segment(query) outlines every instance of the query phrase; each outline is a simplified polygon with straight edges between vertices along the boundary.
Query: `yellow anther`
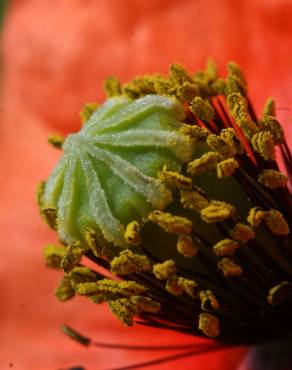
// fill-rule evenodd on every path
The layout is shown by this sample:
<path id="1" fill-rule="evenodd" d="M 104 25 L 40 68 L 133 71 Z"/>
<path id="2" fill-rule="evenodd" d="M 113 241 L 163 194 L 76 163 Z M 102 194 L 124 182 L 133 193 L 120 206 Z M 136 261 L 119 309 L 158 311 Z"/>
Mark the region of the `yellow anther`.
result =
<path id="1" fill-rule="evenodd" d="M 255 227 L 259 225 L 262 221 L 264 217 L 265 212 L 259 207 L 254 207 L 250 209 L 249 214 L 247 218 L 248 223 L 252 226 L 250 227 Z"/>
<path id="2" fill-rule="evenodd" d="M 65 139 L 64 138 L 64 137 L 58 134 L 51 134 L 48 138 L 48 143 L 53 146 L 53 147 L 58 149 L 62 149 L 63 144 Z"/>
<path id="3" fill-rule="evenodd" d="M 184 208 L 187 208 L 192 209 L 198 212 L 200 212 L 203 208 L 207 207 L 210 202 L 204 193 L 203 190 L 197 187 L 193 187 L 193 190 L 181 190 L 180 193 L 180 199 L 182 204 Z"/>
<path id="4" fill-rule="evenodd" d="M 247 89 L 247 83 L 244 77 L 244 75 L 239 65 L 234 62 L 229 62 L 227 65 L 228 72 L 229 74 L 227 80 L 227 85 L 229 94 L 230 93 L 234 92 L 238 92 L 242 94 L 242 95 L 246 95 Z"/>
<path id="5" fill-rule="evenodd" d="M 209 311 L 218 310 L 219 308 L 220 307 L 216 297 L 215 296 L 210 290 L 201 290 L 199 293 L 199 297 L 201 302 L 201 306 L 202 310 L 207 311 Z"/>
<path id="6" fill-rule="evenodd" d="M 234 129 L 232 128 L 226 128 L 221 131 L 220 136 L 226 142 L 227 142 L 229 146 L 233 152 L 233 155 L 239 154 L 243 154 L 244 153 L 244 149 L 243 148 L 240 140 L 236 134 Z"/>
<path id="7" fill-rule="evenodd" d="M 211 151 L 204 154 L 199 158 L 189 162 L 188 167 L 188 172 L 192 175 L 197 175 L 205 172 L 215 167 L 220 159 L 220 155 L 216 152 Z"/>
<path id="8" fill-rule="evenodd" d="M 176 91 L 176 88 L 173 82 L 166 78 L 160 77 L 159 77 L 155 80 L 154 85 L 154 87 L 157 94 L 162 95 L 175 95 Z"/>
<path id="9" fill-rule="evenodd" d="M 107 98 L 112 98 L 110 97 L 116 96 L 121 94 L 121 86 L 120 82 L 116 77 L 112 76 L 109 76 L 104 82 L 104 90 L 106 94 Z"/>
<path id="10" fill-rule="evenodd" d="M 233 149 L 228 143 L 227 141 L 226 141 L 221 137 L 214 134 L 210 134 L 207 139 L 207 143 L 210 148 L 214 151 L 218 152 L 219 154 L 225 158 L 228 158 L 236 154 Z"/>
<path id="11" fill-rule="evenodd" d="M 77 285 L 81 283 L 89 282 L 93 282 L 97 280 L 97 274 L 92 270 L 86 267 L 82 266 L 75 266 L 71 271 L 68 275 L 67 275 L 71 282 L 72 287 L 76 290 Z"/>
<path id="12" fill-rule="evenodd" d="M 61 262 L 64 257 L 66 253 L 66 247 L 51 245 L 52 244 L 48 245 L 44 248 L 44 255 L 45 263 L 48 267 L 55 268 L 61 268 Z"/>
<path id="13" fill-rule="evenodd" d="M 88 121 L 91 116 L 97 109 L 99 105 L 95 103 L 88 103 L 84 105 L 80 113 L 79 113 L 81 120 L 82 124 L 84 124 Z"/>
<path id="14" fill-rule="evenodd" d="M 249 240 L 254 239 L 256 235 L 252 228 L 247 225 L 241 223 L 237 223 L 233 229 L 232 230 L 230 234 L 232 238 L 244 244 L 248 242 Z"/>
<path id="15" fill-rule="evenodd" d="M 52 229 L 57 230 L 58 226 L 57 210 L 52 208 L 44 208 L 40 210 L 46 222 Z"/>
<path id="16" fill-rule="evenodd" d="M 136 246 L 140 245 L 142 241 L 140 231 L 141 233 L 141 227 L 138 221 L 131 221 L 126 227 L 126 229 L 124 235 L 126 242 L 131 245 Z"/>
<path id="17" fill-rule="evenodd" d="M 289 281 L 284 281 L 270 289 L 268 293 L 267 300 L 271 305 L 275 305 L 284 303 L 290 299 L 291 299 L 292 295 L 292 285 Z"/>
<path id="18" fill-rule="evenodd" d="M 218 337 L 220 333 L 219 325 L 219 321 L 217 317 L 212 314 L 208 313 L 201 313 L 199 316 L 199 320 L 198 327 L 205 335 L 211 338 Z"/>
<path id="19" fill-rule="evenodd" d="M 162 77 L 158 75 L 146 75 L 144 76 L 140 76 L 136 77 L 130 82 L 122 86 L 122 92 L 126 95 L 133 99 L 135 99 L 148 94 L 153 94 L 157 93 L 156 90 L 156 82 Z"/>
<path id="20" fill-rule="evenodd" d="M 239 265 L 231 259 L 227 257 L 223 257 L 217 264 L 219 269 L 222 270 L 224 276 L 227 277 L 233 277 L 242 274 L 242 269 L 240 265 Z"/>
<path id="21" fill-rule="evenodd" d="M 192 298 L 194 298 L 195 294 L 195 289 L 197 286 L 196 282 L 192 280 L 181 277 L 175 276 L 177 275 L 172 275 L 167 281 L 166 285 L 166 289 L 172 294 L 176 296 L 181 296 L 184 292 Z"/>
<path id="22" fill-rule="evenodd" d="M 267 131 L 270 132 L 273 138 L 275 144 L 279 144 L 283 143 L 284 139 L 284 133 L 283 129 L 280 124 L 276 119 L 274 116 L 269 115 L 265 115 L 259 122 L 260 127 L 263 131 Z"/>
<path id="23" fill-rule="evenodd" d="M 268 188 L 272 189 L 280 187 L 284 187 L 287 185 L 288 179 L 284 174 L 278 171 L 274 170 L 265 170 L 260 173 L 258 177 L 258 181 Z"/>
<path id="24" fill-rule="evenodd" d="M 212 85 L 214 82 L 214 78 L 208 72 L 204 71 L 199 71 L 197 72 L 196 72 L 193 78 L 193 79 L 198 87 L 199 89 L 200 96 L 204 98 L 208 98 L 215 94 L 213 88 L 212 90 Z"/>
<path id="25" fill-rule="evenodd" d="M 168 260 L 162 263 L 158 263 L 153 266 L 153 272 L 156 278 L 160 280 L 165 280 L 169 278 L 171 276 L 175 274 L 176 274 L 176 266 L 175 261 L 171 260 Z"/>
<path id="26" fill-rule="evenodd" d="M 109 297 L 112 299 L 115 297 L 130 297 L 135 295 L 139 295 L 146 292 L 147 288 L 142 285 L 137 283 L 134 281 L 117 281 L 109 279 L 103 279 L 96 282 L 89 282 L 78 284 L 76 288 L 76 293 L 83 295 L 89 295 L 102 294 Z"/>
<path id="27" fill-rule="evenodd" d="M 250 140 L 259 130 L 255 122 L 251 118 L 249 114 L 246 99 L 239 93 L 232 93 L 227 96 L 227 103 L 231 114 L 234 118 L 239 127 L 241 127 L 246 137 Z"/>
<path id="28" fill-rule="evenodd" d="M 168 170 L 166 166 L 164 166 L 162 170 L 162 171 L 159 172 L 159 179 L 164 182 L 167 186 L 174 187 L 180 189 L 191 189 L 192 187 L 192 179 L 182 175 L 180 173 L 173 171 Z"/>
<path id="29" fill-rule="evenodd" d="M 180 85 L 176 86 L 176 94 L 179 99 L 183 101 L 190 102 L 191 102 L 193 98 L 199 94 L 199 90 L 196 84 L 189 82 L 184 82 Z"/>
<path id="30" fill-rule="evenodd" d="M 275 102 L 274 98 L 271 97 L 266 100 L 263 110 L 263 116 L 275 116 L 276 112 L 275 106 Z"/>
<path id="31" fill-rule="evenodd" d="M 88 246 L 97 257 L 103 257 L 108 256 L 109 252 L 109 242 L 100 234 L 102 233 L 96 233 L 95 230 L 94 230 L 90 228 L 86 228 L 84 232 L 84 238 Z"/>
<path id="32" fill-rule="evenodd" d="M 59 301 L 66 301 L 74 297 L 75 293 L 75 291 L 72 286 L 71 283 L 70 278 L 66 277 L 64 277 L 61 281 L 57 288 L 55 290 L 55 295 Z"/>
<path id="33" fill-rule="evenodd" d="M 122 298 L 114 300 L 109 300 L 109 306 L 113 314 L 127 326 L 133 326 L 133 317 L 143 312 L 155 313 L 159 312 L 161 307 L 159 303 L 153 300 L 149 297 L 138 296 L 134 296 L 130 298 Z"/>
<path id="34" fill-rule="evenodd" d="M 215 112 L 212 106 L 208 101 L 201 98 L 202 97 L 196 96 L 190 103 L 189 107 L 191 111 L 192 112 L 199 118 L 203 121 L 208 122 L 215 117 Z"/>
<path id="35" fill-rule="evenodd" d="M 180 64 L 176 63 L 173 64 L 171 64 L 170 67 L 169 71 L 171 80 L 172 80 L 177 84 L 181 85 L 185 82 L 193 83 L 193 80 L 191 76 Z"/>
<path id="36" fill-rule="evenodd" d="M 112 273 L 120 275 L 124 275 L 134 273 L 134 272 L 151 271 L 151 264 L 147 257 L 143 255 L 136 254 L 129 250 L 125 250 L 121 252 L 119 256 L 114 258 L 110 263 L 110 268 Z"/>
<path id="37" fill-rule="evenodd" d="M 61 262 L 61 268 L 63 268 L 66 273 L 68 273 L 77 265 L 78 265 L 83 255 L 84 251 L 85 250 L 81 247 L 80 242 L 75 242 L 70 245 L 66 248 L 66 252 Z"/>
<path id="38" fill-rule="evenodd" d="M 239 243 L 231 239 L 224 239 L 220 241 L 213 246 L 213 251 L 216 256 L 225 256 L 234 254 L 235 250 L 239 248 Z"/>
<path id="39" fill-rule="evenodd" d="M 180 128 L 180 133 L 181 133 L 197 140 L 198 141 L 206 141 L 207 138 L 209 134 L 210 134 L 208 130 L 204 128 L 202 128 L 196 125 L 183 124 L 181 130 Z"/>
<path id="40" fill-rule="evenodd" d="M 222 161 L 217 164 L 217 174 L 218 178 L 228 177 L 229 176 L 233 175 L 236 170 L 239 166 L 239 165 L 236 159 L 232 158 L 228 158 L 228 159 Z"/>
<path id="41" fill-rule="evenodd" d="M 177 251 L 185 257 L 189 258 L 194 256 L 198 253 L 198 249 L 193 243 L 193 239 L 188 235 L 179 235 L 177 243 Z"/>
<path id="42" fill-rule="evenodd" d="M 218 68 L 216 63 L 215 62 L 212 58 L 208 58 L 207 60 L 206 67 L 206 73 L 211 77 L 209 78 L 213 80 L 217 79 L 218 75 Z"/>
<path id="43" fill-rule="evenodd" d="M 210 223 L 220 222 L 223 221 L 228 218 L 232 217 L 235 213 L 235 208 L 230 204 L 224 202 L 218 201 L 211 201 L 209 205 L 203 209 L 201 211 L 201 217 L 205 222 Z"/>
<path id="44" fill-rule="evenodd" d="M 278 235 L 288 235 L 290 231 L 289 228 L 288 224 L 282 214 L 282 213 L 274 209 L 272 209 L 264 213 L 263 220 L 263 221 L 273 234 Z"/>
<path id="45" fill-rule="evenodd" d="M 192 222 L 188 219 L 184 217 L 176 216 L 173 215 L 169 213 L 165 213 L 157 210 L 149 214 L 149 220 L 158 225 L 164 230 L 169 233 L 174 234 L 190 234 L 192 230 Z"/>
<path id="46" fill-rule="evenodd" d="M 271 161 L 275 160 L 275 149 L 274 151 L 275 143 L 272 134 L 268 131 L 261 131 L 263 132 L 256 133 L 252 138 L 252 143 L 253 149 L 257 152 L 267 161 Z"/>

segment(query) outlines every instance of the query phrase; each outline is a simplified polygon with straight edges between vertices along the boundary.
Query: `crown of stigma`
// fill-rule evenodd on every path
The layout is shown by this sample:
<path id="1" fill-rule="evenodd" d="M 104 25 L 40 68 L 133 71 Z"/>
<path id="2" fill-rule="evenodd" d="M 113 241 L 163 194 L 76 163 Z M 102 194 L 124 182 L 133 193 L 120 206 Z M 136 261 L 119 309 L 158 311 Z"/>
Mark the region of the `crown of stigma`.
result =
<path id="1" fill-rule="evenodd" d="M 247 85 L 239 66 L 229 62 L 227 79 L 218 77 L 215 63 L 209 62 L 206 70 L 191 75 L 178 64 L 171 65 L 169 76 L 149 75 L 135 78 L 122 86 L 116 78 L 108 78 L 105 84 L 108 100 L 102 105 L 87 104 L 81 114 L 84 124 L 79 132 L 68 136 L 65 140 L 56 135 L 49 138 L 51 144 L 64 150 L 64 154 L 46 182 L 40 183 L 38 198 L 41 213 L 48 224 L 58 232 L 62 246 L 49 245 L 44 249 L 47 266 L 64 269 L 65 275 L 56 291 L 58 299 L 65 301 L 77 294 L 90 297 L 95 303 L 108 302 L 110 309 L 125 325 L 132 325 L 135 317 L 142 324 L 206 336 L 233 343 L 244 343 L 260 341 L 268 335 L 279 335 L 290 330 L 292 286 L 292 249 L 290 229 L 287 221 L 291 218 L 291 196 L 287 187 L 288 177 L 279 171 L 275 158 L 275 145 L 279 146 L 289 175 L 292 159 L 281 127 L 275 116 L 275 105 L 272 99 L 267 99 L 262 116 L 258 119 L 247 96 Z M 84 255 L 112 272 L 118 279 L 110 279 L 82 264 Z"/>

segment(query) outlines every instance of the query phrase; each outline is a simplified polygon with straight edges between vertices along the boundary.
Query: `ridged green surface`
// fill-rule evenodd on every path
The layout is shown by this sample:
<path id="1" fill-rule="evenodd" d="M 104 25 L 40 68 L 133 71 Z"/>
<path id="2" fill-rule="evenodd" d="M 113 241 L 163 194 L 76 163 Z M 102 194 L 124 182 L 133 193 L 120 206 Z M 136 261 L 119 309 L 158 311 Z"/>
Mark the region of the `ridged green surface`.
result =
<path id="1" fill-rule="evenodd" d="M 64 154 L 47 181 L 43 198 L 43 208 L 53 209 L 57 210 L 58 230 L 61 240 L 68 243 L 83 239 L 85 229 L 89 227 L 102 234 L 109 241 L 121 247 L 125 246 L 124 229 L 127 224 L 134 220 L 143 220 L 154 209 L 163 209 L 172 199 L 172 194 L 157 177 L 164 164 L 173 169 L 179 169 L 183 163 L 191 159 L 193 146 L 190 138 L 179 133 L 184 113 L 183 108 L 177 100 L 156 95 L 149 95 L 142 98 L 132 101 L 124 97 L 111 98 L 97 110 L 79 132 L 68 136 L 63 146 Z"/>

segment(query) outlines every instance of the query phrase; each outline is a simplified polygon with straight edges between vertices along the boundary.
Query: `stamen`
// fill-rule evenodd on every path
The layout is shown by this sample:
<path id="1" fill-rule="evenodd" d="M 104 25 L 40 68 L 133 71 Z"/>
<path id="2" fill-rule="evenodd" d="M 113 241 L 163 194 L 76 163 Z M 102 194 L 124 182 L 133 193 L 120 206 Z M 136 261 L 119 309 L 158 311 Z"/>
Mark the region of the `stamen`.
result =
<path id="1" fill-rule="evenodd" d="M 271 189 L 277 188 L 280 187 L 284 187 L 286 186 L 288 182 L 288 178 L 282 173 L 278 171 L 269 169 L 266 169 L 261 172 L 258 177 L 258 182 Z"/>
<path id="2" fill-rule="evenodd" d="M 225 160 L 218 163 L 217 166 L 217 175 L 219 179 L 233 175 L 237 168 L 239 168 L 239 163 L 233 158 L 229 158 Z"/>
<path id="3" fill-rule="evenodd" d="M 217 317 L 212 314 L 206 313 L 201 313 L 199 316 L 199 322 L 198 326 L 199 330 L 203 331 L 204 334 L 209 337 L 212 338 L 219 336 L 220 332 L 219 325 L 219 321 Z"/>
<path id="4" fill-rule="evenodd" d="M 247 225 L 241 223 L 237 223 L 230 233 L 231 237 L 236 240 L 243 244 L 247 243 L 249 240 L 254 239 L 256 235 L 254 231 Z"/>
<path id="5" fill-rule="evenodd" d="M 70 279 L 71 285 L 74 290 L 77 288 L 77 285 L 82 283 L 89 282 L 94 282 L 98 279 L 99 275 L 92 270 L 86 267 L 82 266 L 75 266 L 67 276 Z"/>
<path id="6" fill-rule="evenodd" d="M 159 303 L 155 301 L 148 297 L 136 296 L 128 298 L 122 298 L 114 300 L 109 300 L 109 307 L 114 315 L 120 320 L 127 326 L 133 326 L 133 318 L 138 315 L 142 313 L 142 312 L 155 313 L 159 312 L 161 307 Z"/>
<path id="7" fill-rule="evenodd" d="M 215 118 L 215 113 L 212 105 L 206 100 L 201 99 L 203 98 L 196 96 L 190 103 L 189 107 L 191 112 L 193 113 L 204 122 L 208 122 L 213 119 Z"/>
<path id="8" fill-rule="evenodd" d="M 220 257 L 234 254 L 235 250 L 239 248 L 239 244 L 235 241 L 231 239 L 224 239 L 220 241 L 213 246 L 213 251 L 215 255 Z"/>
<path id="9" fill-rule="evenodd" d="M 134 273 L 134 272 L 151 271 L 152 267 L 150 262 L 147 257 L 143 255 L 135 254 L 129 250 L 125 250 L 121 252 L 119 256 L 114 258 L 110 263 L 110 268 L 112 273 L 119 275 L 124 275 Z"/>
<path id="10" fill-rule="evenodd" d="M 172 275 L 176 274 L 176 270 L 177 272 L 175 261 L 171 260 L 168 260 L 162 263 L 158 263 L 153 266 L 153 272 L 156 278 L 160 280 L 165 280 L 169 278 Z"/>
<path id="11" fill-rule="evenodd" d="M 170 77 L 176 84 L 181 85 L 185 82 L 187 82 L 192 83 L 193 81 L 192 77 L 190 75 L 180 64 L 174 63 L 175 64 L 171 64 L 169 71 L 170 75 Z"/>
<path id="12" fill-rule="evenodd" d="M 179 277 L 176 275 L 172 275 L 167 281 L 166 285 L 166 289 L 172 294 L 176 296 L 181 296 L 184 292 L 192 298 L 194 298 L 195 294 L 195 288 L 197 287 L 197 283 L 195 281 L 181 277 Z"/>
<path id="13" fill-rule="evenodd" d="M 252 226 L 250 227 L 256 227 L 260 224 L 264 217 L 265 212 L 259 207 L 254 207 L 250 209 L 249 214 L 247 218 L 248 223 Z"/>
<path id="14" fill-rule="evenodd" d="M 244 96 L 246 95 L 247 91 L 247 83 L 246 81 L 242 70 L 238 64 L 234 62 L 229 62 L 227 65 L 227 69 L 229 74 L 228 76 L 227 83 L 228 91 L 231 92 L 239 92 Z"/>
<path id="15" fill-rule="evenodd" d="M 236 134 L 235 130 L 232 128 L 226 128 L 221 131 L 220 136 L 224 141 L 228 143 L 229 147 L 232 148 L 233 153 L 238 154 L 243 154 L 244 152 L 244 150 L 240 140 Z"/>
<path id="16" fill-rule="evenodd" d="M 65 301 L 69 300 L 75 296 L 75 291 L 72 286 L 70 278 L 65 276 L 61 281 L 58 286 L 55 290 L 55 295 L 59 301 Z"/>
<path id="17" fill-rule="evenodd" d="M 45 208 L 41 210 L 44 218 L 47 223 L 52 229 L 57 230 L 58 228 L 58 223 L 57 210 L 52 208 Z"/>
<path id="18" fill-rule="evenodd" d="M 66 247 L 61 246 L 57 246 L 50 244 L 44 248 L 43 256 L 44 254 L 45 263 L 48 267 L 53 268 L 60 269 L 61 267 L 61 262 L 64 257 L 66 253 Z"/>
<path id="19" fill-rule="evenodd" d="M 260 154 L 266 161 L 274 161 L 275 159 L 275 149 L 274 151 L 275 143 L 272 134 L 268 131 L 263 131 L 265 132 L 260 132 L 253 135 L 251 142 L 254 150 Z"/>
<path id="20" fill-rule="evenodd" d="M 61 268 L 67 273 L 69 273 L 80 261 L 84 253 L 84 249 L 81 247 L 80 242 L 76 241 L 78 242 L 73 243 L 66 248 L 66 252 L 61 262 Z"/>
<path id="21" fill-rule="evenodd" d="M 194 97 L 199 94 L 199 89 L 197 85 L 195 83 L 186 81 L 181 84 L 176 86 L 176 95 L 181 101 L 190 102 L 191 102 Z"/>
<path id="22" fill-rule="evenodd" d="M 271 134 L 275 144 L 282 144 L 284 141 L 284 132 L 280 124 L 276 119 L 274 116 L 269 115 L 266 115 L 259 121 L 259 125 L 261 129 L 265 132 L 269 132 Z"/>
<path id="23" fill-rule="evenodd" d="M 209 311 L 218 310 L 220 307 L 216 297 L 215 296 L 210 290 L 201 290 L 199 293 L 199 297 L 201 301 L 201 306 L 202 310 L 207 311 Z"/>
<path id="24" fill-rule="evenodd" d="M 218 136 L 219 135 L 211 134 L 210 134 L 207 139 L 207 143 L 211 149 L 217 152 L 222 156 L 225 158 L 227 158 L 231 157 L 236 154 L 232 148 L 223 138 Z"/>
<path id="25" fill-rule="evenodd" d="M 263 220 L 266 225 L 274 235 L 288 235 L 289 233 L 289 228 L 288 224 L 283 216 L 281 212 L 280 212 L 276 210 L 272 209 L 264 213 Z"/>
<path id="26" fill-rule="evenodd" d="M 235 209 L 232 205 L 225 202 L 217 201 L 211 201 L 209 205 L 201 210 L 201 216 L 204 221 L 208 223 L 213 223 L 223 221 L 231 217 L 235 214 Z"/>
<path id="27" fill-rule="evenodd" d="M 204 154 L 199 158 L 192 161 L 188 163 L 188 172 L 192 175 L 197 175 L 205 172 L 214 168 L 220 159 L 220 155 L 216 152 L 211 151 Z"/>
<path id="28" fill-rule="evenodd" d="M 126 281 L 117 281 L 109 279 L 103 279 L 96 282 L 88 282 L 77 285 L 76 289 L 76 293 L 82 295 L 90 295 L 101 294 L 108 295 L 112 297 L 123 296 L 129 298 L 134 295 L 139 295 L 146 292 L 147 288 L 142 285 L 130 280 Z"/>
<path id="29" fill-rule="evenodd" d="M 109 242 L 105 239 L 101 233 L 98 233 L 94 230 L 90 228 L 86 228 L 84 232 L 84 238 L 87 244 L 94 254 L 98 257 L 103 257 L 108 255 L 109 253 Z"/>
<path id="30" fill-rule="evenodd" d="M 271 116 L 275 116 L 276 112 L 275 106 L 275 102 L 274 98 L 271 97 L 266 100 L 263 110 L 263 116 L 267 116 L 265 115 Z"/>
<path id="31" fill-rule="evenodd" d="M 242 268 L 230 258 L 224 257 L 218 263 L 218 268 L 222 270 L 224 276 L 228 277 L 232 277 L 237 276 L 242 274 Z"/>
<path id="32" fill-rule="evenodd" d="M 97 109 L 100 106 L 96 103 L 88 103 L 84 105 L 80 113 L 79 113 L 81 121 L 81 122 L 83 125 L 87 123 L 90 118 Z"/>
<path id="33" fill-rule="evenodd" d="M 227 103 L 231 114 L 234 118 L 237 124 L 243 131 L 246 136 L 250 141 L 254 135 L 259 131 L 255 122 L 251 118 L 248 111 L 247 101 L 243 96 L 238 93 L 232 93 L 227 96 Z"/>
<path id="34" fill-rule="evenodd" d="M 162 170 L 159 174 L 159 179 L 163 182 L 168 186 L 173 187 L 180 189 L 191 189 L 192 187 L 192 179 L 182 175 L 180 173 L 173 171 L 168 170 L 166 166 L 164 166 Z"/>
<path id="35" fill-rule="evenodd" d="M 179 235 L 177 245 L 177 251 L 185 257 L 188 258 L 195 256 L 198 252 L 198 248 L 195 246 L 194 246 L 192 237 L 188 235 Z"/>
<path id="36" fill-rule="evenodd" d="M 131 221 L 127 226 L 124 235 L 125 239 L 129 245 L 137 246 L 140 245 L 142 241 L 140 231 L 141 231 L 141 227 L 139 223 L 136 221 Z"/>
<path id="37" fill-rule="evenodd" d="M 165 213 L 157 210 L 149 214 L 149 220 L 158 225 L 164 230 L 169 233 L 174 234 L 190 234 L 192 230 L 192 222 L 188 219 L 184 217 L 176 216 L 173 215 L 169 213 Z"/>
<path id="38" fill-rule="evenodd" d="M 184 208 L 188 208 L 196 211 L 199 212 L 208 206 L 210 202 L 209 200 L 204 193 L 202 189 L 199 188 L 194 186 L 192 191 L 186 190 L 181 190 L 180 193 L 180 199 L 182 204 Z"/>
<path id="39" fill-rule="evenodd" d="M 189 136 L 192 138 L 196 139 L 198 141 L 202 141 L 202 142 L 206 141 L 207 138 L 210 133 L 206 128 L 203 128 L 196 125 L 191 125 L 183 124 L 180 130 L 179 131 L 181 134 Z"/>
<path id="40" fill-rule="evenodd" d="M 54 147 L 54 148 L 58 149 L 62 149 L 63 144 L 65 139 L 64 138 L 64 137 L 58 134 L 51 134 L 48 138 L 48 143 Z"/>
<path id="41" fill-rule="evenodd" d="M 116 77 L 112 76 L 110 77 L 109 77 L 105 80 L 104 85 L 103 87 L 107 97 L 109 98 L 122 94 L 120 81 Z"/>

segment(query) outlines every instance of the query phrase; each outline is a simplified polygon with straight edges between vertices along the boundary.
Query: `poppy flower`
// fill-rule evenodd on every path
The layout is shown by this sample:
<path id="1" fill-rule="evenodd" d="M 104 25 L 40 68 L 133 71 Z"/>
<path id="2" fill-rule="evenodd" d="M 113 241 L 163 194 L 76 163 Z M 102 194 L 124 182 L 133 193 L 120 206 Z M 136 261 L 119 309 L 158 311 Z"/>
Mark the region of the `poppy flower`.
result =
<path id="1" fill-rule="evenodd" d="M 60 154 L 45 145 L 47 136 L 52 132 L 67 133 L 78 128 L 78 112 L 83 103 L 89 101 L 102 101 L 101 84 L 107 75 L 119 75 L 125 82 L 135 75 L 153 72 L 166 72 L 169 64 L 175 61 L 182 63 L 190 70 L 201 68 L 209 55 L 216 59 L 222 71 L 227 60 L 234 59 L 242 66 L 251 89 L 250 96 L 256 109 L 261 109 L 268 92 L 280 103 L 276 114 L 286 129 L 287 139 L 291 141 L 291 134 L 288 128 L 291 112 L 291 24 L 290 19 L 292 8 L 289 1 L 211 1 L 207 3 L 202 1 L 129 1 L 126 6 L 123 1 L 53 1 L 48 4 L 40 0 L 27 0 L 21 3 L 11 0 L 2 37 L 3 60 L 1 111 L 1 230 L 2 242 L 1 275 L 4 282 L 1 329 L 5 344 L 1 360 L 4 368 L 14 367 L 36 369 L 68 368 L 79 364 L 89 369 L 126 365 L 141 361 L 141 353 L 122 350 L 86 350 L 59 334 L 59 326 L 64 323 L 75 327 L 98 341 L 148 344 L 155 337 L 157 345 L 162 342 L 171 344 L 203 342 L 192 337 L 139 327 L 127 329 L 115 322 L 105 307 L 96 307 L 79 298 L 75 303 L 62 304 L 55 302 L 52 292 L 59 278 L 59 274 L 50 272 L 43 266 L 40 246 L 57 238 L 40 221 L 34 198 L 35 184 L 49 173 Z M 235 369 L 244 352 L 242 348 L 227 349 L 176 362 L 182 368 L 203 369 L 210 368 Z M 161 356 L 160 352 L 143 353 L 143 360 Z M 175 365 L 157 365 L 160 370 Z"/>

